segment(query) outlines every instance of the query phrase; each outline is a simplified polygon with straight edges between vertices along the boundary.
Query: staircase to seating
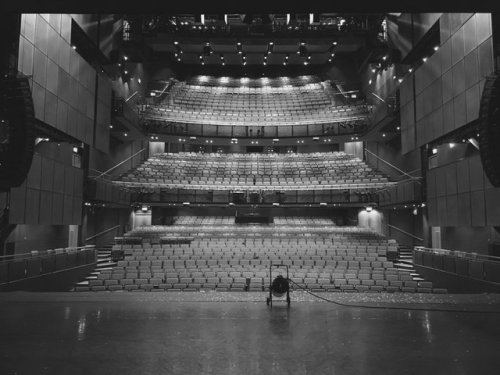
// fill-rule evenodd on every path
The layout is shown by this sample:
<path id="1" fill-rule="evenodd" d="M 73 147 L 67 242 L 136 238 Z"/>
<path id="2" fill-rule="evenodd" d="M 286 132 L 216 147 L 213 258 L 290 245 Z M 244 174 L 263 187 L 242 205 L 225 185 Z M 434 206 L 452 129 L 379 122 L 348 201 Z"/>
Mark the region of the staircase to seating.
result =
<path id="1" fill-rule="evenodd" d="M 96 267 L 89 275 L 85 277 L 85 279 L 77 283 L 72 291 L 75 291 L 77 287 L 89 287 L 89 281 L 97 279 L 99 274 L 100 274 L 104 271 L 111 270 L 117 265 L 117 262 L 112 260 L 111 253 L 113 243 L 109 243 L 98 248 L 97 263 Z"/>
<path id="2" fill-rule="evenodd" d="M 413 249 L 410 247 L 399 245 L 398 250 L 398 255 L 394 262 L 394 267 L 401 270 L 409 271 L 412 277 L 413 281 L 417 282 L 417 283 L 421 284 L 426 282 L 417 271 L 414 267 L 413 262 Z M 447 289 L 434 288 L 439 290 L 439 292 L 443 293 L 447 293 Z"/>

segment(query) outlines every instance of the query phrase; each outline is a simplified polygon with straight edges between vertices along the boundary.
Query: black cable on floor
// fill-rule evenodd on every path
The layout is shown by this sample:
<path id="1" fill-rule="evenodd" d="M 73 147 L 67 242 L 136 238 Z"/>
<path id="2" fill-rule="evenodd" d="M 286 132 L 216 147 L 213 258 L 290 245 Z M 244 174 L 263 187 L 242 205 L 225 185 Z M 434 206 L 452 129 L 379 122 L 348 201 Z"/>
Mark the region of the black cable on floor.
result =
<path id="1" fill-rule="evenodd" d="M 456 310 L 450 309 L 428 308 L 400 307 L 394 306 L 373 306 L 365 305 L 361 304 L 359 305 L 344 303 L 328 299 L 312 292 L 290 279 L 287 280 L 292 283 L 304 291 L 313 296 L 326 302 L 335 304 L 341 306 L 346 307 L 350 307 L 370 309 L 400 310 L 409 311 L 423 311 L 442 312 L 465 313 L 471 313 L 494 314 L 500 314 L 500 311 L 492 311 L 470 310 Z"/>

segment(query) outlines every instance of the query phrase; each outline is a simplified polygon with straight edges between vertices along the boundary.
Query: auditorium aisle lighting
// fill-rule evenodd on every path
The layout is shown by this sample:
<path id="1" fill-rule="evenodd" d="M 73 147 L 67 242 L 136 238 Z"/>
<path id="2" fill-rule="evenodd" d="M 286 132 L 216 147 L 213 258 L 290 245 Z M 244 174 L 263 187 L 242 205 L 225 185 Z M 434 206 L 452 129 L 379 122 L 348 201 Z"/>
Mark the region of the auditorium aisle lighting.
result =
<path id="1" fill-rule="evenodd" d="M 498 13 L 479 12 L 382 10 L 372 14 L 358 4 L 358 12 L 349 13 L 332 3 L 324 12 L 313 9 L 232 13 L 231 8 L 176 12 L 172 3 L 153 11 L 145 1 L 138 9 L 114 14 L 95 7 L 86 14 L 76 14 L 59 4 L 60 13 L 1 12 L 4 48 L 0 48 L 0 126 L 0 292 L 0 324 L 2 335 L 0 374 L 146 373 L 213 374 L 456 374 L 497 373 L 500 363 L 497 353 L 500 318 L 500 164 L 498 160 L 498 98 L 500 94 Z"/>

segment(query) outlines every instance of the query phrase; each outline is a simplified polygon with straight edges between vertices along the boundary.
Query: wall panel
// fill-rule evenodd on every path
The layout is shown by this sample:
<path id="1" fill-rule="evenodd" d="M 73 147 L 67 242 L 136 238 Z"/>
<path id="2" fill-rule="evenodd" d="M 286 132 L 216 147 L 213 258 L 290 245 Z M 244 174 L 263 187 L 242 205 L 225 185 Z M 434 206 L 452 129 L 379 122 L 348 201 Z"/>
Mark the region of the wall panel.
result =
<path id="1" fill-rule="evenodd" d="M 457 191 L 458 193 L 462 193 L 469 192 L 470 190 L 469 167 L 468 161 L 465 159 L 466 160 L 459 161 L 457 164 Z"/>
<path id="2" fill-rule="evenodd" d="M 10 189 L 10 204 L 9 219 L 9 223 L 14 224 L 24 223 L 25 221 L 26 192 L 26 185 L 24 184 L 19 187 Z"/>
<path id="3" fill-rule="evenodd" d="M 26 191 L 25 217 L 25 221 L 22 223 L 29 224 L 39 224 L 40 195 L 40 190 L 37 190 L 28 188 Z"/>
<path id="4" fill-rule="evenodd" d="M 459 226 L 470 226 L 472 221 L 471 220 L 471 210 L 470 193 L 466 192 L 467 193 L 457 194 L 457 207 L 458 211 L 457 224 Z"/>
<path id="5" fill-rule="evenodd" d="M 470 191 L 484 190 L 484 174 L 480 158 L 477 156 L 469 159 L 469 171 Z"/>
<path id="6" fill-rule="evenodd" d="M 471 191 L 471 223 L 472 227 L 485 226 L 486 224 L 485 205 L 484 192 L 483 190 Z"/>
<path id="7" fill-rule="evenodd" d="M 64 195 L 62 194 L 56 193 L 52 193 L 52 206 L 51 223 L 57 225 L 62 225 L 63 223 L 63 213 Z"/>
<path id="8" fill-rule="evenodd" d="M 26 180 L 27 184 L 27 187 L 34 189 L 40 189 L 41 183 L 42 160 L 39 154 L 35 153 L 33 156 L 31 167 Z"/>
<path id="9" fill-rule="evenodd" d="M 457 193 L 457 177 L 456 164 L 451 164 L 446 166 L 444 171 L 445 175 L 446 183 L 446 195 L 453 195 Z"/>
<path id="10" fill-rule="evenodd" d="M 492 188 L 484 190 L 485 194 L 486 220 L 487 225 L 494 226 L 500 226 L 500 188 Z"/>

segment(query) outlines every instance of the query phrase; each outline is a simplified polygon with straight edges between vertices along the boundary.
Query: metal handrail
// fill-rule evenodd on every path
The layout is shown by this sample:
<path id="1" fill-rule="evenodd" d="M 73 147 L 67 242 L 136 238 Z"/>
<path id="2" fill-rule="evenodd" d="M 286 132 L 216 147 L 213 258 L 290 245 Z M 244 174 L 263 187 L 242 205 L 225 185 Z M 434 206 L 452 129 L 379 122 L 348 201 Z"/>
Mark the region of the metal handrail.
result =
<path id="1" fill-rule="evenodd" d="M 126 103 L 128 102 L 140 92 L 136 91 L 133 93 L 133 94 L 126 99 L 125 98 L 125 103 Z"/>
<path id="2" fill-rule="evenodd" d="M 127 158 L 121 162 L 117 164 L 111 168 L 103 172 L 98 176 L 91 177 L 95 179 L 102 177 L 103 175 L 107 175 L 113 170 L 117 168 L 121 165 L 125 163 L 139 154 L 145 150 L 145 148 L 143 148 L 131 156 Z"/>
<path id="3" fill-rule="evenodd" d="M 399 172 L 404 175 L 408 176 L 409 178 L 414 180 L 420 184 L 422 183 L 418 180 L 422 178 L 423 177 L 418 177 L 412 176 L 406 172 L 402 170 L 385 160 L 377 155 L 366 148 L 364 148 L 365 151 L 374 156 L 379 160 L 385 163 Z"/>
<path id="4" fill-rule="evenodd" d="M 0 256 L 0 263 L 5 262 L 16 260 L 24 260 L 29 259 L 42 258 L 53 255 L 58 254 L 62 254 L 81 251 L 82 250 L 94 249 L 96 245 L 84 245 L 86 246 L 75 247 L 61 248 L 59 252 L 57 251 L 60 249 L 53 249 L 38 251 L 34 251 L 27 253 L 4 255 Z"/>
<path id="5" fill-rule="evenodd" d="M 444 249 L 432 248 L 428 248 L 420 246 L 415 246 L 414 249 L 415 251 L 419 251 L 436 254 L 441 255 L 449 255 L 454 256 L 458 258 L 465 258 L 477 260 L 488 260 L 498 262 L 500 262 L 500 257 L 490 255 L 486 255 L 480 254 L 473 252 L 468 252 L 452 250 Z"/>
<path id="6" fill-rule="evenodd" d="M 92 239 L 96 238 L 113 230 L 120 227 L 120 225 L 116 225 L 116 226 L 109 228 L 103 231 L 85 239 L 85 243 L 86 242 Z"/>
<path id="7" fill-rule="evenodd" d="M 415 239 L 419 241 L 423 241 L 425 240 L 421 238 L 414 235 L 410 233 L 405 231 L 402 229 L 390 224 L 387 224 L 387 226 L 396 230 L 402 233 Z"/>

